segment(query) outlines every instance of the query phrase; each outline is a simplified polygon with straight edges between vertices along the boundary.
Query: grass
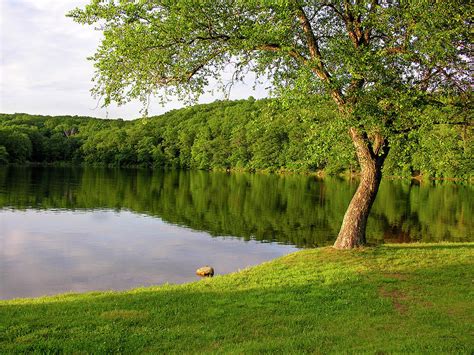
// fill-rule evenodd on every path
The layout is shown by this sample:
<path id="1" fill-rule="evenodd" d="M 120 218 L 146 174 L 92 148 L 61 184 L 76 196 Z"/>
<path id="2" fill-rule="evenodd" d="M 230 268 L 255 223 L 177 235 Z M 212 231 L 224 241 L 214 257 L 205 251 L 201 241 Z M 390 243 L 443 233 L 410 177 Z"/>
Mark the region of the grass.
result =
<path id="1" fill-rule="evenodd" d="M 68 294 L 43 298 L 0 301 L 0 353 L 19 352 L 149 352 L 172 353 L 220 352 L 241 353 L 270 352 L 298 353 L 303 352 L 359 352 L 474 353 L 473 303 L 474 243 L 467 244 L 389 245 L 350 251 L 337 251 L 330 248 L 304 250 L 240 272 L 184 285 L 167 285 L 124 292 L 97 292 L 82 294 Z"/>

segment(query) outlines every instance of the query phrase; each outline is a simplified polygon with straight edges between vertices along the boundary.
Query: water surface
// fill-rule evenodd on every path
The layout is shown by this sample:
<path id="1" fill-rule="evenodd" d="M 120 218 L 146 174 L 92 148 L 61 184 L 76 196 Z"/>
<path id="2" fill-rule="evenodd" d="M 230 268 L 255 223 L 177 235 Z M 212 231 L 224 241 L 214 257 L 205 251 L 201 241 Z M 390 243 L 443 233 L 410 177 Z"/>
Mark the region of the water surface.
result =
<path id="1" fill-rule="evenodd" d="M 345 210 L 358 182 L 335 179 L 318 180 L 313 177 L 173 171 L 169 172 L 139 170 L 60 168 L 2 168 L 0 172 L 0 298 L 26 297 L 70 291 L 79 292 L 91 290 L 124 289 L 167 282 L 178 283 L 196 280 L 194 269 L 207 264 L 212 265 L 220 275 L 272 259 L 304 247 L 312 247 L 331 244 L 335 238 Z M 449 183 L 419 183 L 384 180 L 382 184 L 369 221 L 367 233 L 370 243 L 405 242 L 473 241 L 473 188 L 469 185 Z"/>

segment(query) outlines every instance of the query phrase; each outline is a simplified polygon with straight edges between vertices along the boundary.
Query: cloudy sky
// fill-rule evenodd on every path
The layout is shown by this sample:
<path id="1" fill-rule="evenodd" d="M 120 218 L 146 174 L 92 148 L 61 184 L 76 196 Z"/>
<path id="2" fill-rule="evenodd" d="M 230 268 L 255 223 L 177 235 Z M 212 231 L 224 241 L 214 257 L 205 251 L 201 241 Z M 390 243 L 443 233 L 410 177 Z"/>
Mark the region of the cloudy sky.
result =
<path id="1" fill-rule="evenodd" d="M 86 58 L 92 54 L 99 43 L 101 35 L 90 27 L 83 27 L 64 16 L 70 9 L 87 4 L 87 0 L 0 0 L 0 112 L 5 113 L 25 112 L 34 114 L 57 115 L 67 114 L 129 119 L 138 117 L 141 104 L 136 102 L 120 107 L 112 106 L 106 109 L 100 107 L 89 91 L 92 86 L 93 66 Z M 259 98 L 265 96 L 265 91 L 262 86 L 253 91 L 251 78 L 246 83 L 235 86 L 231 93 L 231 99 L 245 98 L 252 96 Z M 159 114 L 184 105 L 176 99 L 163 107 L 156 100 L 151 102 L 149 114 Z M 211 102 L 217 99 L 224 99 L 221 93 L 213 95 L 207 93 L 200 102 Z"/>

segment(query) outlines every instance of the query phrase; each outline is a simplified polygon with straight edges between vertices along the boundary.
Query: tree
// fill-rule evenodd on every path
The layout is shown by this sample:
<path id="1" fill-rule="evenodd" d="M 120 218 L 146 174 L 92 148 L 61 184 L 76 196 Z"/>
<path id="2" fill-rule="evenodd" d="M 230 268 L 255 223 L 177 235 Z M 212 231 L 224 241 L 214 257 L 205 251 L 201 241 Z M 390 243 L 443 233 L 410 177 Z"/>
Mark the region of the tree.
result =
<path id="1" fill-rule="evenodd" d="M 6 149 L 3 145 L 0 145 L 0 165 L 7 164 L 9 161 L 8 155 L 8 151 Z"/>
<path id="2" fill-rule="evenodd" d="M 105 37 L 93 58 L 96 69 L 94 94 L 103 98 L 106 105 L 113 101 L 119 104 L 137 98 L 145 102 L 154 94 L 196 97 L 202 93 L 211 79 L 219 79 L 221 71 L 231 63 L 235 71 L 231 80 L 240 80 L 248 69 L 273 81 L 274 94 L 301 104 L 310 96 L 325 94 L 332 98 L 340 113 L 333 123 L 346 126 L 354 145 L 361 170 L 360 184 L 345 214 L 335 247 L 343 249 L 365 244 L 365 231 L 368 216 L 378 190 L 383 165 L 390 148 L 390 141 L 394 136 L 434 123 L 427 114 L 429 107 L 438 106 L 465 107 L 470 101 L 468 66 L 471 62 L 470 51 L 470 16 L 473 5 L 464 1 L 330 0 L 259 1 L 203 0 L 199 1 L 171 0 L 106 1 L 94 0 L 83 9 L 75 9 L 68 15 L 81 24 L 96 24 Z M 450 110 L 439 119 L 445 123 L 453 117 Z"/>
<path id="3" fill-rule="evenodd" d="M 31 156 L 32 150 L 32 145 L 30 140 L 26 134 L 16 130 L 10 127 L 0 128 L 0 146 L 3 146 L 8 154 L 7 155 L 3 154 L 4 157 L 8 157 L 9 162 L 17 163 L 21 164 L 26 162 Z"/>

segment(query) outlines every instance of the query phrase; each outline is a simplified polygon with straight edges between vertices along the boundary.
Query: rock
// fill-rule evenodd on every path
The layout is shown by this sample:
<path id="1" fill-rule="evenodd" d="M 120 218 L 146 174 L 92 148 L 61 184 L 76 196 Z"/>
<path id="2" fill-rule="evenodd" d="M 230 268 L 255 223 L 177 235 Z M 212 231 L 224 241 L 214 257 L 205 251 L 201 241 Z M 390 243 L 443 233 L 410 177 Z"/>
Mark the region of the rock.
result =
<path id="1" fill-rule="evenodd" d="M 199 268 L 196 270 L 196 274 L 203 277 L 212 277 L 214 274 L 214 270 L 212 267 L 208 266 L 204 266 L 204 267 Z"/>

